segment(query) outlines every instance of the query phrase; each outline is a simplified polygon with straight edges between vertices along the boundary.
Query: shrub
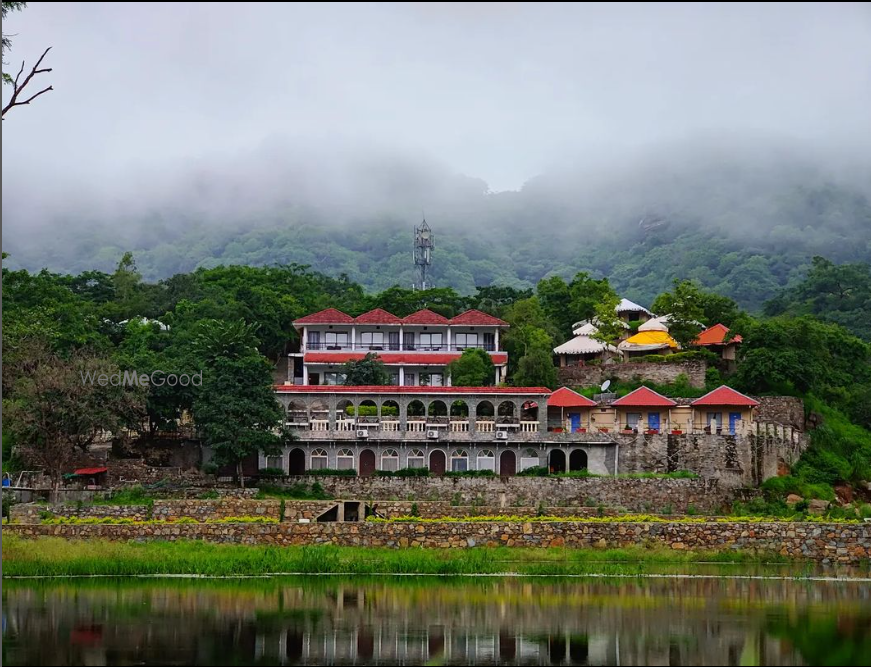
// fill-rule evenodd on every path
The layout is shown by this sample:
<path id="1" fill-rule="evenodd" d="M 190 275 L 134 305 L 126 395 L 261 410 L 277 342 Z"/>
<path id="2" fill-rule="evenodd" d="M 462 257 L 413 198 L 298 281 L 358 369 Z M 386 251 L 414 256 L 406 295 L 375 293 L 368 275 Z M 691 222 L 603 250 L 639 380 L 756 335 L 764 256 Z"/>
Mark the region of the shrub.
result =
<path id="1" fill-rule="evenodd" d="M 258 472 L 261 477 L 281 477 L 286 475 L 285 471 L 281 468 L 268 467 L 259 470 Z"/>
<path id="2" fill-rule="evenodd" d="M 358 416 L 377 416 L 377 406 L 359 406 Z M 398 416 L 398 408 L 393 406 L 382 406 L 381 415 L 384 416 Z M 355 416 L 355 410 L 354 406 L 347 406 L 345 410 L 346 414 L 350 416 Z"/>
<path id="3" fill-rule="evenodd" d="M 489 470 L 468 470 L 466 471 L 452 471 L 444 473 L 444 477 L 496 477 L 496 472 Z"/>
<path id="4" fill-rule="evenodd" d="M 411 504 L 410 516 L 415 517 L 419 517 L 419 509 L 418 504 L 415 502 Z"/>
<path id="5" fill-rule="evenodd" d="M 216 463 L 210 461 L 202 465 L 202 471 L 206 474 L 212 475 L 217 474 L 219 467 Z"/>
<path id="6" fill-rule="evenodd" d="M 198 499 L 216 499 L 220 498 L 220 494 L 216 490 L 212 489 L 213 490 L 208 490 L 198 495 Z"/>
<path id="7" fill-rule="evenodd" d="M 318 482 L 314 482 L 310 487 L 304 483 L 293 484 L 288 486 L 281 486 L 261 484 L 257 496 L 258 499 L 272 498 L 296 500 L 332 500 L 331 496 L 325 492 L 323 488 Z"/>
<path id="8" fill-rule="evenodd" d="M 517 473 L 518 476 L 522 476 L 543 477 L 549 475 L 549 469 L 545 466 L 534 466 L 525 469 Z"/>
<path id="9" fill-rule="evenodd" d="M 310 476 L 357 476 L 357 471 L 353 469 L 341 469 L 343 470 L 336 469 L 325 468 L 321 469 L 314 469 L 305 471 L 305 475 Z"/>
<path id="10" fill-rule="evenodd" d="M 95 498 L 92 504 L 99 505 L 153 505 L 153 500 L 142 485 L 135 485 L 133 486 L 117 489 L 105 495 L 101 498 Z"/>
<path id="11" fill-rule="evenodd" d="M 430 473 L 429 469 L 426 467 L 421 467 L 417 468 L 403 468 L 396 471 L 386 471 L 382 470 L 376 471 L 375 475 L 383 477 L 428 477 Z"/>

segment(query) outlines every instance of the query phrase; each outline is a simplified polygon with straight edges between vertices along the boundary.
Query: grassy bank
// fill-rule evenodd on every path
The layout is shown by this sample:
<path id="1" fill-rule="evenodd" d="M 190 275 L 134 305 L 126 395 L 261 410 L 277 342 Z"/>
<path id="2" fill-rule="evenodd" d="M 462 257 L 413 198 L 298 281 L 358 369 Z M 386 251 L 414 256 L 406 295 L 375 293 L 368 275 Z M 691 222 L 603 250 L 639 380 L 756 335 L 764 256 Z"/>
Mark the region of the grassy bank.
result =
<path id="1" fill-rule="evenodd" d="M 2 539 L 3 575 L 129 575 L 154 574 L 253 575 L 278 572 L 374 574 L 379 573 L 428 574 L 488 574 L 507 573 L 565 575 L 595 572 L 641 574 L 658 565 L 712 562 L 737 563 L 786 562 L 781 556 L 732 551 L 675 551 L 667 549 L 646 549 L 642 547 L 604 550 L 569 549 L 481 548 L 446 550 L 413 548 L 399 549 L 318 546 L 306 547 L 284 547 L 221 545 L 194 541 L 133 543 L 101 540 L 73 541 L 49 537 L 29 540 L 10 535 Z"/>

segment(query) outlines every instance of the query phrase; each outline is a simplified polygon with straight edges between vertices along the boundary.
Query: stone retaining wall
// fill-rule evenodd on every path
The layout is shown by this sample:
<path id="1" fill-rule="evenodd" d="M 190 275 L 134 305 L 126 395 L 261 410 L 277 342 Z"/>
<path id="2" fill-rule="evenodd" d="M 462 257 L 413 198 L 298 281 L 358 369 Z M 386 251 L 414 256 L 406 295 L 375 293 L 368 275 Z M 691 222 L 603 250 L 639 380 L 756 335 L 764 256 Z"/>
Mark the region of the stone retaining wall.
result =
<path id="1" fill-rule="evenodd" d="M 280 500 L 265 499 L 261 500 L 243 499 L 228 497 L 223 499 L 207 500 L 155 500 L 151 518 L 158 520 L 175 520 L 179 518 L 191 518 L 202 521 L 244 516 L 259 516 L 276 519 L 280 519 Z"/>
<path id="2" fill-rule="evenodd" d="M 722 487 L 717 480 L 691 479 L 649 479 L 609 477 L 567 478 L 514 477 L 504 478 L 460 478 L 446 477 L 410 478 L 325 476 L 316 478 L 327 493 L 337 498 L 379 501 L 395 500 L 448 502 L 457 505 L 482 505 L 508 509 L 514 507 L 563 507 L 602 506 L 610 508 L 623 508 L 629 511 L 659 513 L 669 510 L 676 513 L 685 513 L 690 504 L 701 513 L 716 513 L 732 499 L 732 492 Z M 287 477 L 288 484 L 312 482 L 312 476 Z"/>
<path id="3" fill-rule="evenodd" d="M 559 382 L 563 385 L 579 387 L 599 386 L 607 379 L 617 379 L 627 381 L 638 379 L 648 380 L 660 384 L 673 383 L 679 375 L 684 374 L 689 378 L 690 385 L 694 387 L 705 387 L 706 361 L 695 360 L 676 363 L 627 362 L 610 364 L 560 367 L 558 371 Z"/>
<path id="4" fill-rule="evenodd" d="M 864 524 L 775 523 L 618 523 L 545 522 L 369 523 L 198 524 L 164 525 L 7 525 L 4 531 L 25 537 L 52 536 L 73 539 L 147 540 L 152 539 L 171 540 L 192 539 L 218 543 L 255 544 L 286 546 L 297 545 L 330 544 L 339 546 L 461 548 L 480 546 L 597 548 L 615 548 L 631 546 L 664 546 L 673 549 L 733 549 L 777 553 L 787 556 L 829 563 L 834 562 L 860 564 L 871 558 L 871 526 Z"/>

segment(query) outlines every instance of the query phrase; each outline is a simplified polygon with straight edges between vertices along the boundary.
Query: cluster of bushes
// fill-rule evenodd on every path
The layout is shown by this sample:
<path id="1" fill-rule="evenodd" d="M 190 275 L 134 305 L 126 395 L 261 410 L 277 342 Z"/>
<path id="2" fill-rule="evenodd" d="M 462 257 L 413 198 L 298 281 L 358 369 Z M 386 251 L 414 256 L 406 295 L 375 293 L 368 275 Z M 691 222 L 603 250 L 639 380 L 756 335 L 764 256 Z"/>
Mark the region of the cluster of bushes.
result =
<path id="1" fill-rule="evenodd" d="M 356 476 L 358 472 L 354 469 L 339 469 L 323 468 L 321 469 L 313 469 L 305 471 L 304 475 L 311 476 Z"/>
<path id="2" fill-rule="evenodd" d="M 153 506 L 153 499 L 146 489 L 141 485 L 133 485 L 133 486 L 117 489 L 107 493 L 94 499 L 90 504 L 97 505 L 140 505 Z"/>
<path id="3" fill-rule="evenodd" d="M 245 523 L 272 524 L 279 523 L 278 519 L 261 516 L 237 516 L 203 521 L 202 522 L 190 517 L 182 517 L 171 520 L 160 520 L 156 519 L 146 520 L 137 520 L 130 518 L 94 517 L 54 517 L 41 519 L 43 524 L 52 525 L 159 525 L 198 524 L 202 523 L 209 524 L 232 524 Z"/>
<path id="4" fill-rule="evenodd" d="M 375 476 L 384 477 L 427 477 L 431 474 L 427 467 L 413 467 L 411 468 L 403 468 L 395 471 L 379 470 L 375 472 Z"/>
<path id="5" fill-rule="evenodd" d="M 641 356 L 633 359 L 632 361 L 654 363 L 663 363 L 667 364 L 682 363 L 688 361 L 705 361 L 712 364 L 718 363 L 720 359 L 718 355 L 709 350 L 702 349 L 698 350 L 693 350 L 665 355 L 654 354 Z"/>
<path id="6" fill-rule="evenodd" d="M 282 477 L 286 475 L 285 471 L 281 468 L 268 467 L 259 470 L 258 473 L 260 477 Z"/>
<path id="7" fill-rule="evenodd" d="M 376 416 L 378 415 L 377 406 L 364 406 L 359 406 L 359 408 L 356 412 L 354 406 L 347 406 L 345 409 L 346 414 L 350 416 Z M 399 412 L 398 408 L 394 406 L 382 406 L 381 413 L 382 416 L 398 416 Z"/>

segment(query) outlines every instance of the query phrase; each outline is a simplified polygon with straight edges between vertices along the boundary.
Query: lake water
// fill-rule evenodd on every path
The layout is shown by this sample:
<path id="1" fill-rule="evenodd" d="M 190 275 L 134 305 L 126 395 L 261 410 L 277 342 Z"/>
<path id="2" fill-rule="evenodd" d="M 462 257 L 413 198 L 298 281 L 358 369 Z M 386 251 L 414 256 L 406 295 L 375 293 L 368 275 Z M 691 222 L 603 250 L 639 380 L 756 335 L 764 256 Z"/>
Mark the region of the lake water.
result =
<path id="1" fill-rule="evenodd" d="M 698 578 L 448 578 L 395 577 L 361 578 L 299 576 L 237 580 L 142 579 L 3 580 L 3 665 L 299 665 L 322 664 L 352 665 L 496 665 L 871 665 L 871 584 L 866 581 L 808 581 L 722 577 Z"/>

